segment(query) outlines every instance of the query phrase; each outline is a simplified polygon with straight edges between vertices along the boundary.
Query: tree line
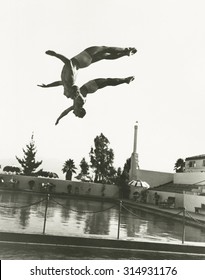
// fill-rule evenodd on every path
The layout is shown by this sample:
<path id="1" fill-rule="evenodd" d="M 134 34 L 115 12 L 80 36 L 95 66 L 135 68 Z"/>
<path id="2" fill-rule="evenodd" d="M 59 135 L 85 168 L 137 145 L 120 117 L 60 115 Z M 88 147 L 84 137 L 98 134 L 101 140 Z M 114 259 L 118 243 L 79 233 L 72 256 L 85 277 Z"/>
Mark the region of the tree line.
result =
<path id="1" fill-rule="evenodd" d="M 84 156 L 79 165 L 80 171 L 77 175 L 76 172 L 77 168 L 73 159 L 68 159 L 63 163 L 62 171 L 65 175 L 65 180 L 72 180 L 73 175 L 76 174 L 76 178 L 82 181 L 92 181 L 97 183 L 116 184 L 120 186 L 128 183 L 129 178 L 130 160 L 129 158 L 124 165 L 123 169 L 119 167 L 116 169 L 113 164 L 114 160 L 114 152 L 112 148 L 110 148 L 110 143 L 108 139 L 102 133 L 94 138 L 94 144 L 91 148 L 89 154 L 90 160 L 90 164 L 86 160 Z M 53 178 L 58 178 L 58 175 L 56 173 L 39 169 L 43 161 L 36 161 L 36 155 L 37 151 L 35 143 L 33 133 L 29 144 L 26 145 L 26 148 L 23 148 L 23 158 L 16 156 L 16 160 L 17 160 L 21 167 L 21 168 L 13 166 L 5 166 L 3 171 L 8 172 L 13 172 L 24 175 L 29 176 L 39 176 Z"/>
<path id="2" fill-rule="evenodd" d="M 131 162 L 131 158 L 128 158 L 125 163 L 123 169 L 119 166 L 117 169 L 113 166 L 114 158 L 114 151 L 109 147 L 110 143 L 108 139 L 102 133 L 94 138 L 94 146 L 91 147 L 89 155 L 90 159 L 90 164 L 85 160 L 84 156 L 79 164 L 80 170 L 79 174 L 75 178 L 82 181 L 92 181 L 98 183 L 102 183 L 122 185 L 127 184 L 129 180 L 129 173 Z M 27 144 L 25 149 L 23 149 L 24 158 L 15 157 L 21 166 L 21 168 L 14 166 L 5 166 L 2 171 L 9 172 L 30 176 L 37 176 L 53 178 L 58 178 L 58 176 L 55 172 L 47 171 L 40 169 L 36 171 L 42 163 L 44 161 L 37 161 L 36 158 L 37 149 L 36 148 L 33 133 L 29 144 Z M 72 180 L 73 174 L 77 174 L 76 173 L 77 168 L 73 159 L 67 159 L 63 165 L 62 171 L 65 175 L 65 180 Z M 180 157 L 176 162 L 174 166 L 175 172 L 184 172 L 185 168 L 185 161 Z M 94 175 L 94 179 L 90 172 L 90 168 Z"/>

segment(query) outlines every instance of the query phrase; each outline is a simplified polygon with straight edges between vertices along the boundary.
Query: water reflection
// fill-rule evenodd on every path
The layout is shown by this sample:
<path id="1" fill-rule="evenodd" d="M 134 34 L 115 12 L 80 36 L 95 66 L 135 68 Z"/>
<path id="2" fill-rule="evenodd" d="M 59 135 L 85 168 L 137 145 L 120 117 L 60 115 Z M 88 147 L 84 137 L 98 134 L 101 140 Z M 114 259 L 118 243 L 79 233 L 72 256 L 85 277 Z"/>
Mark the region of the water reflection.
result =
<path id="1" fill-rule="evenodd" d="M 92 215 L 94 214 L 88 214 L 85 220 L 85 224 L 84 233 L 87 234 L 105 235 L 109 235 L 110 227 L 110 222 L 109 224 L 110 218 L 109 212 L 105 213 L 106 212 L 102 212 L 104 213 Z"/>
<path id="2" fill-rule="evenodd" d="M 70 236 L 97 236 L 111 238 L 116 238 L 117 234 L 119 210 L 118 206 L 107 202 L 65 198 L 61 197 L 55 197 L 49 200 L 47 215 L 46 230 L 46 234 Z M 0 213 L 1 231 L 6 231 L 30 233 L 42 233 L 45 212 L 46 198 L 45 194 L 39 194 L 25 193 L 6 191 L 0 191 Z M 180 241 L 182 234 L 182 223 L 141 211 L 132 209 L 133 214 L 122 208 L 121 218 L 120 237 L 122 239 L 150 240 L 170 242 L 175 241 Z M 190 226 L 186 226 L 186 241 L 192 241 L 205 242 L 205 231 Z M 30 205 L 38 201 L 42 201 L 39 204 Z M 7 207 L 20 207 L 18 208 L 5 208 Z M 27 207 L 21 206 L 32 205 Z"/>
<path id="3" fill-rule="evenodd" d="M 65 207 L 62 207 L 61 214 L 61 221 L 62 223 L 66 223 L 68 222 L 70 217 L 70 213 L 67 208 L 69 208 L 69 203 L 70 205 L 69 200 L 65 200 Z"/>

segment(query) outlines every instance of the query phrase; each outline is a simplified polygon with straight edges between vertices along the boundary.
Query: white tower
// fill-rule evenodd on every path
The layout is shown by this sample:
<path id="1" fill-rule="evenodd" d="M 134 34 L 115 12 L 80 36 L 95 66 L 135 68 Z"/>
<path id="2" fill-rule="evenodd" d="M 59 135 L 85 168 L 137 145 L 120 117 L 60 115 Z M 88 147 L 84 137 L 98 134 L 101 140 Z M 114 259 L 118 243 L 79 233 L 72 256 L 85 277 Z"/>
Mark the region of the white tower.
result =
<path id="1" fill-rule="evenodd" d="M 138 127 L 138 123 L 137 121 L 134 127 L 134 139 L 133 152 L 131 156 L 131 165 L 129 175 L 129 179 L 132 180 L 136 180 L 137 178 L 137 169 L 139 169 L 139 164 L 137 150 L 137 137 Z"/>

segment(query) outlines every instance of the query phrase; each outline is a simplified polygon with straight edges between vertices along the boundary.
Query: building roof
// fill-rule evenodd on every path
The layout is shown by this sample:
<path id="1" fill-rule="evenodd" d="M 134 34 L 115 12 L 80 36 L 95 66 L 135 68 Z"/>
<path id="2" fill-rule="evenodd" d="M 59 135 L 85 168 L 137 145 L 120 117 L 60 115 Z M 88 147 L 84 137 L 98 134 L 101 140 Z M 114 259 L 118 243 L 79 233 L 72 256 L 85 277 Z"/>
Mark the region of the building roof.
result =
<path id="1" fill-rule="evenodd" d="M 198 187 L 202 187 L 203 185 L 205 188 L 205 185 L 187 184 L 175 184 L 172 182 L 169 183 L 155 187 L 148 189 L 150 190 L 159 191 L 168 192 L 179 193 L 183 193 L 185 191 L 192 191 L 194 189 L 198 190 Z"/>
<path id="2" fill-rule="evenodd" d="M 201 154 L 203 155 L 198 155 L 190 157 L 187 157 L 185 160 L 185 161 L 190 160 L 204 159 L 205 159 L 205 154 Z"/>

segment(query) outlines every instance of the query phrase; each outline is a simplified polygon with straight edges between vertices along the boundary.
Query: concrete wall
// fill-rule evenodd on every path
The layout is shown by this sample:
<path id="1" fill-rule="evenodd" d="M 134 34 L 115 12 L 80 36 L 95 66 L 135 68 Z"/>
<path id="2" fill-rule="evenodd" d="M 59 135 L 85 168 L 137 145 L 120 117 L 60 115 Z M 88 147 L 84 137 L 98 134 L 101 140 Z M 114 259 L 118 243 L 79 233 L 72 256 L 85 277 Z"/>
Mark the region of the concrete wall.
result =
<path id="1" fill-rule="evenodd" d="M 205 204 L 205 196 L 200 196 L 195 193 L 183 193 L 185 194 L 166 192 L 159 191 L 156 193 L 158 193 L 160 197 L 159 202 L 163 202 L 165 200 L 169 197 L 175 197 L 175 208 L 181 207 L 185 207 L 186 210 L 191 212 L 195 212 L 195 207 L 201 207 L 201 204 Z M 155 202 L 154 197 L 154 193 L 157 191 L 152 190 L 148 191 L 147 202 L 147 203 L 154 204 Z"/>
<path id="2" fill-rule="evenodd" d="M 159 202 L 163 202 L 163 201 L 167 200 L 168 197 L 175 197 L 175 208 L 182 207 L 184 207 L 183 196 L 183 194 L 167 192 L 158 191 L 157 194 L 160 196 L 159 201 Z M 147 203 L 154 204 L 155 204 L 155 202 L 154 195 L 156 191 L 152 190 L 149 190 L 148 193 L 147 199 Z"/>
<path id="3" fill-rule="evenodd" d="M 38 191 L 42 190 L 42 183 L 52 183 L 56 186 L 53 191 L 57 193 L 64 193 L 68 194 L 70 189 L 70 194 L 82 195 L 98 197 L 119 198 L 119 190 L 118 186 L 114 185 L 98 184 L 94 183 L 70 181 L 55 179 L 39 178 L 27 176 L 15 175 L 0 174 L 0 179 L 4 179 L 4 183 L 0 182 L 0 188 L 4 188 L 13 189 L 14 183 L 13 185 L 12 180 L 17 181 L 17 184 L 15 184 L 15 188 L 22 190 L 30 190 L 29 181 L 34 181 L 33 191 Z M 190 194 L 189 193 L 183 194 L 167 192 L 157 191 L 160 197 L 159 202 L 165 201 L 168 197 L 175 197 L 175 207 L 185 207 L 187 211 L 195 212 L 195 207 L 201 207 L 201 204 L 205 204 L 205 196 L 200 196 L 196 193 Z M 147 203 L 154 204 L 155 202 L 154 198 L 155 190 L 148 190 Z M 69 185 L 71 186 L 69 189 Z"/>
<path id="4" fill-rule="evenodd" d="M 174 183 L 177 184 L 190 184 L 205 185 L 205 172 L 185 172 L 181 173 L 175 173 L 174 176 Z"/>
<path id="5" fill-rule="evenodd" d="M 201 204 L 205 204 L 205 196 L 200 196 L 196 194 L 189 194 L 185 193 L 184 196 L 184 207 L 185 207 L 187 211 L 194 212 L 195 212 L 195 207 L 201 207 Z"/>
<path id="6" fill-rule="evenodd" d="M 184 195 L 183 194 L 175 193 L 175 206 L 176 208 L 180 207 L 184 207 Z"/>
<path id="7" fill-rule="evenodd" d="M 173 175 L 175 174 L 171 173 L 162 172 L 154 171 L 144 170 L 138 169 L 136 172 L 136 178 L 132 179 L 135 180 L 141 180 L 147 182 L 150 186 L 151 187 L 155 187 L 173 181 Z"/>
<path id="8" fill-rule="evenodd" d="M 14 187 L 23 190 L 31 190 L 29 183 L 30 180 L 35 182 L 32 189 L 34 191 L 43 191 L 42 184 L 53 183 L 55 186 L 52 191 L 58 193 L 63 193 L 81 195 L 87 195 L 99 197 L 119 198 L 119 190 L 118 186 L 114 185 L 101 184 L 86 182 L 82 182 L 70 181 L 55 179 L 36 177 L 25 176 L 19 175 L 14 175 L 0 174 L 0 178 L 3 178 L 4 183 L 0 183 L 0 188 L 12 188 Z M 13 184 L 12 180 L 17 181 L 17 183 Z"/>

